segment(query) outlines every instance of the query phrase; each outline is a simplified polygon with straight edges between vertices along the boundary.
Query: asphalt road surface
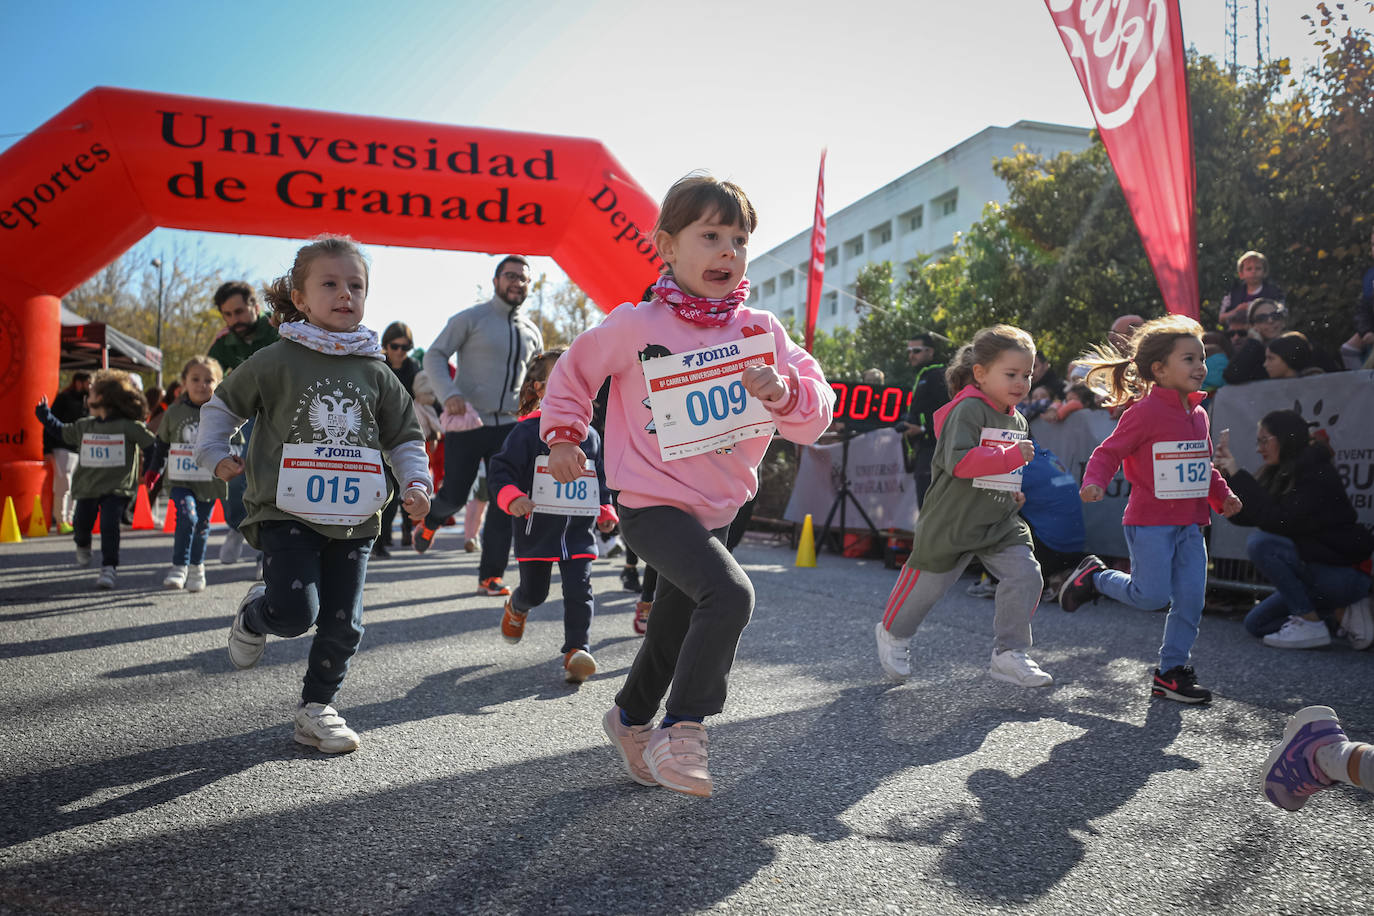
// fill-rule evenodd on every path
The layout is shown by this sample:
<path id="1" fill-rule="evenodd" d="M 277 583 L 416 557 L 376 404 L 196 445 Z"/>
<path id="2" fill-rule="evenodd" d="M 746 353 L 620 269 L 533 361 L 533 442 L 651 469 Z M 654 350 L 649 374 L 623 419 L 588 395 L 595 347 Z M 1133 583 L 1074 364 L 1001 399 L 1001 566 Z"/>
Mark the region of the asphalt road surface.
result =
<path id="1" fill-rule="evenodd" d="M 290 721 L 310 640 L 270 640 L 259 668 L 235 672 L 224 649 L 231 615 L 254 573 L 250 565 L 208 564 L 210 588 L 197 595 L 160 589 L 171 535 L 126 535 L 118 590 L 94 591 L 95 570 L 73 570 L 68 537 L 0 546 L 0 913 L 945 913 L 1374 913 L 1374 799 L 1345 786 L 1321 793 L 1297 814 L 1273 809 L 1257 792 L 1259 765 L 1291 712 L 1312 702 L 1335 706 L 1352 736 L 1374 740 L 1374 652 L 1268 650 L 1231 618 L 1205 617 L 1193 663 L 1218 699 L 1207 709 L 1149 700 L 1146 676 L 1161 636 L 1163 616 L 1101 601 L 1069 616 L 1051 603 L 1037 613 L 1033 655 L 1057 679 L 1053 688 L 1026 691 L 987 677 L 993 602 L 965 596 L 966 577 L 928 617 L 913 651 L 915 675 L 906 685 L 885 684 L 873 656 L 872 627 L 896 575 L 878 563 L 822 555 L 819 569 L 795 569 L 790 549 L 750 538 L 738 551 L 757 588 L 757 610 L 740 649 L 725 713 L 708 721 L 715 797 L 697 799 L 629 782 L 598 725 L 634 655 L 633 596 L 619 589 L 617 560 L 596 563 L 593 650 L 602 671 L 579 689 L 562 682 L 560 602 L 533 611 L 523 643 L 510 647 L 499 636 L 500 600 L 475 595 L 477 557 L 446 531 L 429 554 L 374 561 L 366 584 L 366 636 L 336 705 L 363 738 L 357 753 L 332 757 L 292 742 Z"/>

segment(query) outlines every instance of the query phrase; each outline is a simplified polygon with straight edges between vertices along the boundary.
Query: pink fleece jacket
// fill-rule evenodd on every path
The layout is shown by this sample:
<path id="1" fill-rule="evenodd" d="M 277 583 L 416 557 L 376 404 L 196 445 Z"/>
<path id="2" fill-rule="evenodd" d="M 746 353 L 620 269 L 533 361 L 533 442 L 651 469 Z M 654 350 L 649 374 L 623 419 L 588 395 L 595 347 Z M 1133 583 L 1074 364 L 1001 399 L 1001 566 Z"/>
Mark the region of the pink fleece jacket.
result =
<path id="1" fill-rule="evenodd" d="M 998 475 L 1012 471 L 1027 463 L 1016 442 L 1002 445 L 978 446 L 971 448 L 955 466 L 953 472 L 954 477 L 973 478 Z M 935 434 L 938 439 L 946 419 L 955 406 L 967 399 L 975 398 L 983 401 L 997 410 L 1010 416 L 1014 413 L 1014 408 L 1005 408 L 996 404 L 975 385 L 969 383 L 946 404 L 937 410 L 933 416 Z"/>
<path id="2" fill-rule="evenodd" d="M 593 399 L 608 375 L 612 379 L 606 413 L 604 448 L 607 481 L 623 506 L 634 508 L 669 505 L 689 513 L 709 530 L 729 524 L 742 504 L 758 491 L 757 469 L 771 440 L 764 436 L 738 442 L 729 450 L 701 454 L 666 462 L 661 459 L 648 404 L 648 389 L 640 360 L 720 345 L 758 334 L 773 334 L 780 372 L 788 392 L 775 405 L 765 404 L 783 438 L 800 443 L 813 443 L 831 423 L 833 394 L 816 361 L 791 340 L 774 315 L 739 305 L 728 324 L 718 328 L 702 327 L 681 319 L 659 302 L 620 305 L 597 326 L 581 333 L 554 366 L 542 403 L 541 436 L 544 442 L 580 441 L 585 437 Z"/>
<path id="3" fill-rule="evenodd" d="M 1107 488 L 1119 467 L 1124 467 L 1124 474 L 1132 488 L 1122 522 L 1127 525 L 1168 526 L 1194 524 L 1205 525 L 1210 522 L 1209 505 L 1219 513 L 1232 491 L 1216 468 L 1211 468 L 1208 497 L 1163 500 L 1156 498 L 1153 477 L 1153 447 L 1155 443 L 1188 440 L 1207 440 L 1209 458 L 1212 453 L 1208 413 L 1199 405 L 1207 396 L 1201 392 L 1190 393 L 1186 409 L 1176 390 L 1153 386 L 1147 396 L 1126 409 L 1113 433 L 1095 449 L 1085 469 L 1083 484 Z"/>

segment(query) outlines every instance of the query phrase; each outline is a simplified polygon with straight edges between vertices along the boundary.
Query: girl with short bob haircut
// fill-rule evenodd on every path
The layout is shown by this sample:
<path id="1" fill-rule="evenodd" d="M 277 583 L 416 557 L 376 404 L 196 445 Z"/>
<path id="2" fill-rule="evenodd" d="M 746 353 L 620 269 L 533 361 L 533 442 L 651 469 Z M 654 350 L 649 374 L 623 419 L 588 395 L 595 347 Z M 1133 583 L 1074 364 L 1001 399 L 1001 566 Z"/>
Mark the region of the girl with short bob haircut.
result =
<path id="1" fill-rule="evenodd" d="M 1081 360 L 1089 366 L 1088 385 L 1105 393 L 1109 406 L 1128 405 L 1115 430 L 1096 448 L 1085 470 L 1080 496 L 1084 502 L 1099 502 L 1121 466 L 1132 488 L 1122 522 L 1131 560 L 1131 574 L 1108 569 L 1097 556 L 1087 556 L 1060 589 L 1060 607 L 1071 612 L 1100 594 L 1147 611 L 1169 605 L 1158 665 L 1152 674 L 1151 695 L 1191 704 L 1210 702 L 1212 692 L 1200 686 L 1189 660 L 1201 620 L 1207 577 L 1207 557 L 1202 527 L 1210 522 L 1209 507 L 1228 517 L 1241 510 L 1241 503 L 1211 463 L 1212 445 L 1202 389 L 1207 373 L 1201 325 L 1187 316 L 1171 315 L 1145 322 L 1128 341 L 1124 355 L 1101 344 Z"/>
<path id="2" fill-rule="evenodd" d="M 932 479 L 914 532 L 912 549 L 875 629 L 879 665 L 891 680 L 904 680 L 911 675 L 910 644 L 921 623 L 975 556 L 998 581 L 995 597 L 994 642 L 988 673 L 991 678 L 1027 688 L 1049 686 L 1054 679 L 1026 654 L 1032 643 L 1031 622 L 1044 587 L 1040 567 L 1034 556 L 1031 532 L 1018 510 L 1024 501 L 1020 474 L 1036 453 L 1024 417 L 1016 408 L 1029 391 L 1036 347 L 1028 332 L 1007 324 L 981 329 L 971 342 L 960 348 L 945 373 L 952 400 L 933 414 L 936 448 L 932 463 Z"/>

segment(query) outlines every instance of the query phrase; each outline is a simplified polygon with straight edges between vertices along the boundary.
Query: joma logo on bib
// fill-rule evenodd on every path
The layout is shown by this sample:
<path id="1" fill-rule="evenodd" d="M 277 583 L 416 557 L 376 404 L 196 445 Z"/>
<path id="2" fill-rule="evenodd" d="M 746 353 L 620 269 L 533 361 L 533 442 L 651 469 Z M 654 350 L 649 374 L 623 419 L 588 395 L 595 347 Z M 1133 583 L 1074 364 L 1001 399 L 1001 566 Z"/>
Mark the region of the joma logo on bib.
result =
<path id="1" fill-rule="evenodd" d="M 684 367 L 699 367 L 715 361 L 739 355 L 740 351 L 738 345 L 730 345 L 685 355 L 682 359 Z"/>
<path id="2" fill-rule="evenodd" d="M 361 458 L 362 454 L 361 450 L 356 448 L 348 448 L 324 446 L 315 446 L 315 456 L 333 458 Z"/>

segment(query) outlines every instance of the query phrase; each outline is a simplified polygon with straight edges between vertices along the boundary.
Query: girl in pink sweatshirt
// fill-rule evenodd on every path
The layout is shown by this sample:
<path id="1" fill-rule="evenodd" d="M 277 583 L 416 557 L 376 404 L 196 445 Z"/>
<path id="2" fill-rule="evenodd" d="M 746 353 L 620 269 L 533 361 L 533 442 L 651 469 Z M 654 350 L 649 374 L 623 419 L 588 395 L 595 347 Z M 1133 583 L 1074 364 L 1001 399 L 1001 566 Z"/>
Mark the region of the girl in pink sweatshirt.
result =
<path id="1" fill-rule="evenodd" d="M 673 184 L 662 205 L 653 240 L 666 268 L 648 301 L 621 304 L 598 326 L 580 334 L 554 368 L 543 400 L 540 433 L 550 450 L 549 469 L 564 484 L 580 477 L 585 459 L 579 445 L 587 435 L 592 401 L 607 375 L 611 378 L 605 425 L 605 463 L 608 486 L 618 494 L 621 529 L 628 544 L 660 574 L 645 640 L 603 726 L 633 781 L 706 797 L 711 793 L 704 717 L 721 712 L 739 637 L 753 610 L 753 585 L 724 545 L 729 526 L 739 507 L 758 490 L 757 469 L 775 429 L 790 441 L 813 443 L 831 422 L 832 393 L 815 359 L 796 345 L 772 313 L 745 308 L 747 245 L 758 216 L 744 192 L 734 184 L 695 172 Z M 666 714 L 657 729 L 651 724 L 666 693 Z"/>
<path id="2" fill-rule="evenodd" d="M 1242 507 L 1212 462 L 1208 414 L 1200 405 L 1206 396 L 1201 390 L 1207 372 L 1201 326 L 1191 318 L 1172 314 L 1141 325 L 1128 341 L 1123 354 L 1103 346 L 1082 360 L 1089 366 L 1088 385 L 1095 389 L 1106 388 L 1108 408 L 1129 404 L 1113 433 L 1096 448 L 1086 467 L 1080 494 L 1084 502 L 1099 502 L 1119 467 L 1132 487 L 1122 522 L 1131 560 L 1131 574 L 1107 569 L 1096 556 L 1087 556 L 1061 588 L 1060 605 L 1070 612 L 1101 594 L 1144 610 L 1169 606 L 1158 666 L 1153 672 L 1151 695 L 1192 704 L 1207 703 L 1212 693 L 1199 685 L 1189 660 L 1203 610 L 1208 558 L 1201 528 L 1210 522 L 1209 506 L 1228 518 Z"/>

